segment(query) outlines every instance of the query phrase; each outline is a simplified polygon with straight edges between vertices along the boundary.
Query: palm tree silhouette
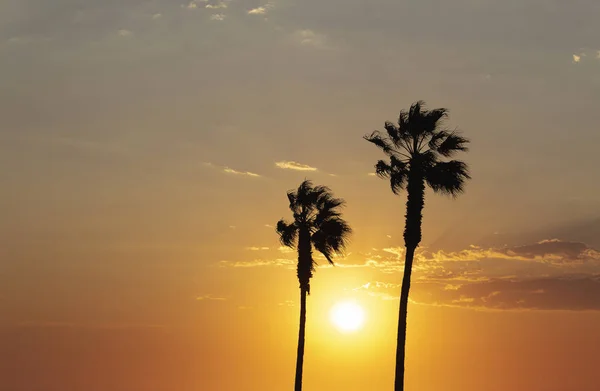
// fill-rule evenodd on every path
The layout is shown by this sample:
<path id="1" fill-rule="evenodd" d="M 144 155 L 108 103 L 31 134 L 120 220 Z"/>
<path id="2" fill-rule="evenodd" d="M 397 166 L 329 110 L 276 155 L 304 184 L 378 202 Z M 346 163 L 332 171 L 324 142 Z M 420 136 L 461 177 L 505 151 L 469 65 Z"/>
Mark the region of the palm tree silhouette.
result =
<path id="1" fill-rule="evenodd" d="M 300 319 L 295 380 L 295 391 L 301 391 L 305 340 L 306 306 L 306 297 L 310 292 L 310 279 L 312 278 L 316 263 L 312 257 L 312 247 L 322 253 L 330 264 L 334 264 L 332 257 L 336 254 L 342 254 L 352 231 L 346 221 L 342 219 L 340 209 L 346 203 L 342 199 L 334 198 L 329 188 L 322 186 L 313 186 L 311 181 L 305 180 L 296 191 L 288 191 L 289 209 L 293 212 L 293 222 L 289 223 L 282 219 L 277 223 L 276 230 L 279 235 L 280 242 L 284 245 L 292 248 L 297 244 L 298 257 L 297 274 L 300 285 Z"/>
<path id="2" fill-rule="evenodd" d="M 422 211 L 424 206 L 425 182 L 434 192 L 450 195 L 454 197 L 463 192 L 465 181 L 470 178 L 467 164 L 457 160 L 443 160 L 453 156 L 460 151 L 466 151 L 469 140 L 459 135 L 457 131 L 451 131 L 439 128 L 443 119 L 447 116 L 449 110 L 442 108 L 424 111 L 425 102 L 419 101 L 411 105 L 409 111 L 401 110 L 397 125 L 390 122 L 385 123 L 386 135 L 378 131 L 363 137 L 380 148 L 389 158 L 389 162 L 381 160 L 375 165 L 376 173 L 379 177 L 389 179 L 392 192 L 397 195 L 402 190 L 407 189 L 406 215 L 404 237 L 406 249 L 404 271 L 400 298 L 394 391 L 404 390 L 404 370 L 408 297 L 414 253 L 421 240 Z"/>

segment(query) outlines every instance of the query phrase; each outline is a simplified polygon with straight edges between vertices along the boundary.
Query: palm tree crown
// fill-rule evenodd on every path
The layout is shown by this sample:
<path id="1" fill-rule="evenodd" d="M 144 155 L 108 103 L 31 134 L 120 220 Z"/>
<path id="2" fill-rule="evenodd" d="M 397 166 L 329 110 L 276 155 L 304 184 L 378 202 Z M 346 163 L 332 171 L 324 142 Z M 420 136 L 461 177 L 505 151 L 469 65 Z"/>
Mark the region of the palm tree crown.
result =
<path id="1" fill-rule="evenodd" d="M 298 258 L 297 273 L 301 288 L 305 289 L 310 295 L 310 279 L 315 268 L 316 263 L 312 257 L 312 247 L 323 254 L 330 264 L 334 263 L 332 258 L 334 254 L 343 254 L 350 235 L 352 231 L 346 221 L 341 218 L 341 209 L 344 205 L 345 201 L 339 198 L 334 198 L 329 188 L 324 186 L 313 186 L 312 181 L 306 180 L 294 191 L 288 191 L 289 209 L 293 212 L 294 221 L 289 223 L 282 219 L 278 221 L 276 228 L 281 243 L 285 246 L 291 247 L 298 246 Z"/>
<path id="2" fill-rule="evenodd" d="M 386 135 L 377 130 L 363 138 L 379 147 L 389 158 L 389 162 L 379 160 L 375 166 L 378 177 L 389 179 L 392 191 L 397 195 L 402 190 L 407 189 L 409 193 L 409 204 L 411 193 L 421 199 L 414 200 L 422 207 L 424 192 L 424 181 L 436 192 L 453 196 L 463 193 L 465 181 L 470 178 L 467 165 L 463 162 L 458 160 L 447 160 L 460 151 L 466 151 L 469 140 L 463 137 L 455 130 L 439 129 L 440 125 L 449 112 L 444 108 L 429 110 L 424 110 L 424 101 L 418 101 L 412 105 L 408 111 L 402 110 L 399 116 L 397 125 L 389 121 L 385 123 Z M 406 246 L 416 246 L 420 241 L 420 228 L 407 238 L 407 230 L 411 231 L 407 225 L 405 232 Z"/>

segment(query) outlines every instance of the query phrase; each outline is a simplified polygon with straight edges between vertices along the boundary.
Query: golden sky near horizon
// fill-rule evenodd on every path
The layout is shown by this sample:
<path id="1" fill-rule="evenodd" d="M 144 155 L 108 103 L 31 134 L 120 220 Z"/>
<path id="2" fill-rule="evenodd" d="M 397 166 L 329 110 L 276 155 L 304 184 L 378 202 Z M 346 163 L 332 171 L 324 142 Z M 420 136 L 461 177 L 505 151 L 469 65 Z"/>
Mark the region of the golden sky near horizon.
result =
<path id="1" fill-rule="evenodd" d="M 422 244 L 417 254 L 409 314 L 407 380 L 408 390 L 458 390 L 596 391 L 600 338 L 600 162 L 598 156 L 600 112 L 600 3 L 591 0 L 425 1 L 287 0 L 273 1 L 73 0 L 10 0 L 0 5 L 0 391 L 276 391 L 292 388 L 298 324 L 298 285 L 294 271 L 295 254 L 281 247 L 273 227 L 279 218 L 291 218 L 285 193 L 308 177 L 348 201 L 343 214 L 355 230 L 346 256 L 316 271 L 308 303 L 304 382 L 306 390 L 387 390 L 392 386 L 402 249 L 405 196 L 393 196 L 387 183 L 369 174 L 382 154 L 362 138 L 417 100 L 450 109 L 449 127 L 458 127 L 472 140 L 470 152 L 462 156 L 470 165 L 473 178 L 457 200 L 426 193 Z M 364 311 L 364 324 L 354 332 L 342 332 L 330 318 L 333 307 L 351 301 Z"/>

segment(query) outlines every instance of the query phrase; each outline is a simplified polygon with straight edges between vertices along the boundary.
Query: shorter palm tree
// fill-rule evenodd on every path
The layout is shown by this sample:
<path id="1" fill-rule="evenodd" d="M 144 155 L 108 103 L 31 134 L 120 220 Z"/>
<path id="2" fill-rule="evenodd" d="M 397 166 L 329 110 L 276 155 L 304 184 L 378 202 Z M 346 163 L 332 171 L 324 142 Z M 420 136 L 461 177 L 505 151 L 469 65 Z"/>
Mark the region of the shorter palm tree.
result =
<path id="1" fill-rule="evenodd" d="M 310 294 L 310 283 L 316 264 L 312 256 L 313 247 L 322 254 L 330 264 L 334 265 L 333 254 L 343 254 L 352 230 L 346 221 L 342 218 L 340 209 L 344 206 L 344 199 L 334 198 L 329 188 L 322 186 L 313 186 L 311 181 L 305 180 L 296 191 L 288 191 L 289 209 L 293 212 L 293 220 L 290 224 L 282 219 L 277 223 L 276 230 L 283 245 L 291 248 L 296 247 L 298 252 L 297 275 L 300 287 L 300 320 L 295 380 L 295 391 L 301 391 L 305 340 L 306 306 L 306 296 Z"/>

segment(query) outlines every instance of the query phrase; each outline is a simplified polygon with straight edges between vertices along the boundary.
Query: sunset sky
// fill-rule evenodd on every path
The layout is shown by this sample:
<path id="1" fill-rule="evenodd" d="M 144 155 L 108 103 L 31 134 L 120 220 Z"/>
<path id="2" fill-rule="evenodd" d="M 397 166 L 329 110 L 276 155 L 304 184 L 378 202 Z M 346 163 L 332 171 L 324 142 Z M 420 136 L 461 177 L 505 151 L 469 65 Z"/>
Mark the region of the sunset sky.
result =
<path id="1" fill-rule="evenodd" d="M 372 175 L 374 163 L 384 155 L 362 138 L 417 100 L 451 109 L 447 127 L 458 127 L 472 140 L 470 152 L 462 156 L 470 165 L 473 178 L 457 200 L 426 193 L 422 244 L 417 253 L 409 311 L 407 354 L 407 391 L 597 391 L 600 351 L 600 2 L 593 0 L 418 0 L 281 0 L 277 1 L 81 0 L 5 0 L 0 5 L 0 391 L 276 391 L 292 389 L 298 327 L 299 295 L 294 252 L 281 248 L 273 227 L 279 218 L 291 218 L 285 193 L 308 177 L 348 201 L 344 216 L 355 230 L 346 256 L 316 271 L 308 303 L 304 382 L 306 390 L 375 391 L 392 389 L 402 263 L 405 196 L 393 196 L 388 183 Z M 355 332 L 341 332 L 329 319 L 334 305 L 351 301 L 364 309 L 364 326 Z"/>

